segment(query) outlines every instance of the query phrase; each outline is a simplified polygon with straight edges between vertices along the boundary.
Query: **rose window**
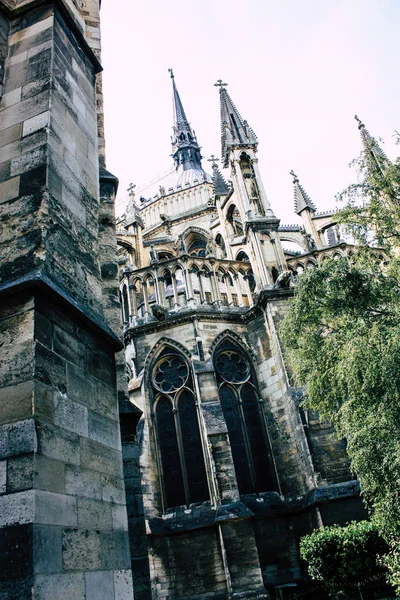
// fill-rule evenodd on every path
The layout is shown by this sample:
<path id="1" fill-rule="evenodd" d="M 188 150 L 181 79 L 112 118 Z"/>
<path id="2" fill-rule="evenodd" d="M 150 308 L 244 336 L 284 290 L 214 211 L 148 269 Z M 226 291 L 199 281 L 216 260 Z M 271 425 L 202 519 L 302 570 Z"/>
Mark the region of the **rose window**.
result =
<path id="1" fill-rule="evenodd" d="M 216 367 L 218 372 L 225 381 L 232 383 L 243 383 L 249 378 L 250 372 L 250 368 L 248 362 L 241 355 L 234 351 L 224 351 L 219 354 L 216 361 Z"/>
<path id="2" fill-rule="evenodd" d="M 186 364 L 179 356 L 167 356 L 158 364 L 155 370 L 154 381 L 157 388 L 163 392 L 168 393 L 174 392 L 184 386 L 188 378 L 189 372 Z"/>

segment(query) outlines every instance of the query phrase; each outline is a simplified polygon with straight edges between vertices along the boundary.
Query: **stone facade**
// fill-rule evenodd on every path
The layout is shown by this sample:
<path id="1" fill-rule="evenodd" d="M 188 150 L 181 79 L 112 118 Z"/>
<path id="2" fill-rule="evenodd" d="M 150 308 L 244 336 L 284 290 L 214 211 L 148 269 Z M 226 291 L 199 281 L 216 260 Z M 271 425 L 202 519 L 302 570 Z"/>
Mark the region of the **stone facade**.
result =
<path id="1" fill-rule="evenodd" d="M 0 597 L 4 600 L 56 600 L 133 599 L 133 592 L 118 404 L 127 387 L 117 383 L 118 359 L 115 354 L 122 349 L 117 277 L 114 202 L 117 180 L 104 169 L 104 158 L 99 171 L 99 137 L 101 146 L 102 130 L 97 108 L 101 100 L 98 22 L 99 2 L 84 3 L 67 0 L 48 2 L 0 1 L 0 81 L 2 95 L 0 105 L 0 336 L 1 340 L 0 397 Z"/>
<path id="2" fill-rule="evenodd" d="M 128 209 L 117 225 L 120 273 L 120 289 L 125 327 L 126 366 L 131 404 L 136 410 L 138 452 L 134 457 L 128 445 L 124 451 L 132 457 L 128 472 L 141 472 L 143 503 L 129 517 L 131 546 L 138 535 L 136 523 L 145 514 L 150 585 L 146 585 L 146 572 L 141 573 L 141 599 L 188 600 L 242 598 L 325 597 L 322 590 L 313 591 L 299 558 L 299 537 L 323 525 L 346 522 L 364 516 L 357 480 L 351 475 L 344 442 L 338 440 L 332 426 L 300 408 L 301 396 L 290 385 L 290 372 L 279 337 L 279 324 L 289 309 L 295 281 L 303 269 L 314 267 L 327 256 L 348 255 L 352 247 L 341 239 L 334 213 L 319 214 L 294 174 L 295 210 L 303 218 L 303 226 L 282 226 L 267 199 L 258 166 L 256 135 L 242 118 L 220 80 L 222 164 L 230 170 L 231 181 L 226 182 L 215 159 L 211 159 L 212 175 L 203 171 L 197 139 L 187 120 L 172 72 L 174 100 L 173 167 L 170 172 L 137 193 L 131 188 Z M 295 243 L 301 252 L 284 250 L 285 242 Z M 138 537 L 144 544 L 142 529 Z"/>

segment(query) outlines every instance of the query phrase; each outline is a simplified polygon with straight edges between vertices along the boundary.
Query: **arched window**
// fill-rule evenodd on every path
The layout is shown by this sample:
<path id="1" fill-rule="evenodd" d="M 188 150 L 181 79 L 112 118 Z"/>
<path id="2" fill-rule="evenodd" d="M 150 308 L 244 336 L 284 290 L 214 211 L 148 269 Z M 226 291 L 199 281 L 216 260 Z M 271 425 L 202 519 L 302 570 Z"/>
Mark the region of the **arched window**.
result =
<path id="1" fill-rule="evenodd" d="M 274 491 L 278 490 L 276 478 L 272 463 L 272 455 L 259 399 L 254 372 L 251 364 L 247 356 L 240 348 L 229 341 L 225 341 L 217 349 L 214 355 L 214 363 L 218 385 L 220 401 L 228 430 L 237 480 L 240 494 Z"/>
<path id="2" fill-rule="evenodd" d="M 164 494 L 164 503 L 166 508 L 209 500 L 209 492 L 198 419 L 192 375 L 188 363 L 181 354 L 170 348 L 166 348 L 160 355 L 152 369 L 151 376 L 158 446 L 159 450 Z"/>

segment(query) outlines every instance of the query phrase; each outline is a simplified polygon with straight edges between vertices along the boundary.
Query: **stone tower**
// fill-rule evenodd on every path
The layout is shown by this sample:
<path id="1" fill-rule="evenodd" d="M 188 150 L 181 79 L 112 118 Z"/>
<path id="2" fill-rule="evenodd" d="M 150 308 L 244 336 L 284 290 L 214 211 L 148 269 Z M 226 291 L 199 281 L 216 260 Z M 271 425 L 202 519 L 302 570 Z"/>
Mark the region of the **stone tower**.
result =
<path id="1" fill-rule="evenodd" d="M 5 600 L 92 600 L 133 599 L 118 410 L 115 353 L 121 349 L 114 218 L 114 198 L 118 180 L 105 170 L 100 71 L 99 0 L 0 0 L 0 218 L 1 222 L 0 279 L 0 597 Z"/>
<path id="2" fill-rule="evenodd" d="M 169 172 L 136 194 L 132 185 L 127 212 L 117 225 L 120 277 L 130 401 L 136 411 L 138 451 L 136 473 L 141 469 L 144 508 L 131 505 L 129 523 L 131 540 L 135 538 L 135 519 L 144 514 L 146 521 L 148 560 L 151 585 L 142 598 L 178 600 L 290 598 L 296 592 L 313 597 L 299 558 L 298 544 L 300 536 L 323 524 L 344 523 L 363 514 L 357 481 L 351 477 L 344 444 L 338 441 L 331 426 L 299 406 L 301 399 L 291 387 L 279 336 L 279 324 L 288 309 L 295 279 L 304 268 L 312 268 L 326 257 L 346 254 L 352 249 L 335 235 L 335 213 L 319 215 L 295 175 L 294 186 L 296 209 L 301 216 L 307 211 L 305 226 L 281 225 L 267 198 L 257 161 L 258 139 L 248 123 L 242 118 L 221 80 L 217 83 L 220 97 L 223 166 L 230 170 L 227 182 L 214 156 L 210 159 L 212 175 L 204 169 L 196 136 L 189 123 L 173 78 L 174 117 L 173 164 Z M 298 252 L 283 249 L 286 242 L 298 245 Z"/>

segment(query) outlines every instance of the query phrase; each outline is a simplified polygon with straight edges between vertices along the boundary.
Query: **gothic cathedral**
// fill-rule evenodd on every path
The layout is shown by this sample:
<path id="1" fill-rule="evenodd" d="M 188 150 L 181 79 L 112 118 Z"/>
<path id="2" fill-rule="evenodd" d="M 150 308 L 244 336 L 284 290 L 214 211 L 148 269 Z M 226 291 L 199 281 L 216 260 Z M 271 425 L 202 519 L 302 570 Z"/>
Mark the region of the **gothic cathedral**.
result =
<path id="1" fill-rule="evenodd" d="M 319 526 L 359 519 L 362 512 L 357 481 L 351 476 L 344 443 L 338 441 L 331 426 L 300 407 L 301 399 L 290 386 L 290 376 L 279 337 L 279 323 L 289 309 L 296 278 L 307 268 L 314 268 L 327 257 L 349 254 L 351 246 L 341 239 L 334 212 L 319 213 L 292 171 L 296 212 L 302 219 L 302 226 L 282 226 L 267 198 L 257 159 L 258 139 L 248 122 L 242 118 L 221 79 L 218 83 L 221 119 L 221 164 L 229 170 L 230 180 L 225 179 L 214 156 L 210 158 L 211 174 L 204 169 L 199 143 L 186 115 L 171 69 L 173 94 L 173 165 L 170 171 L 137 194 L 131 185 L 128 209 L 117 225 L 121 296 L 130 405 L 136 413 L 130 424 L 137 424 L 137 467 L 141 473 L 143 507 L 127 506 L 130 520 L 145 518 L 146 535 L 141 538 L 146 547 L 152 599 L 191 600 L 239 598 L 252 599 L 297 597 L 298 592 L 313 597 L 299 559 L 298 538 Z M 296 245 L 299 251 L 285 250 L 285 241 Z"/>

